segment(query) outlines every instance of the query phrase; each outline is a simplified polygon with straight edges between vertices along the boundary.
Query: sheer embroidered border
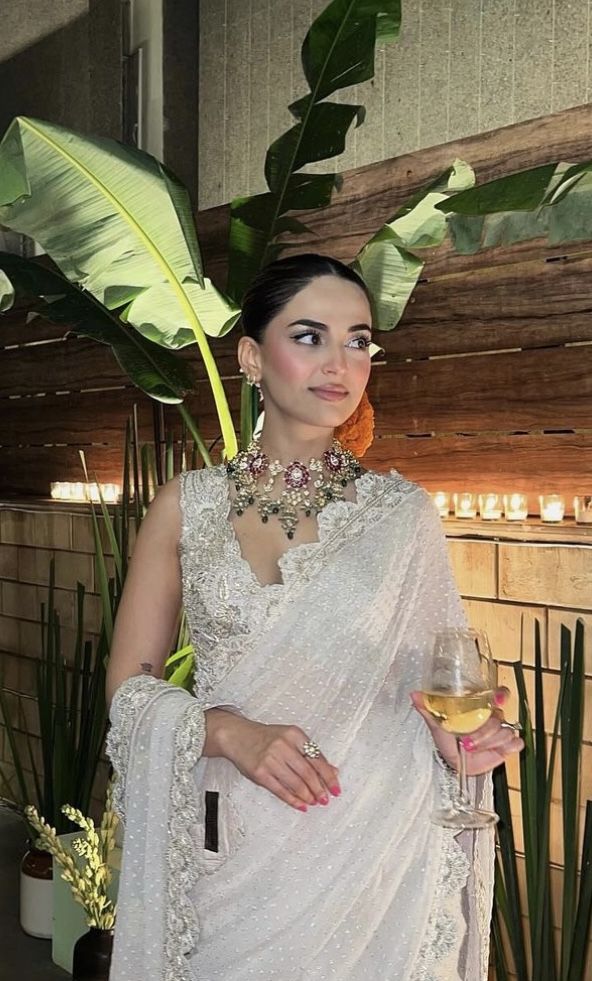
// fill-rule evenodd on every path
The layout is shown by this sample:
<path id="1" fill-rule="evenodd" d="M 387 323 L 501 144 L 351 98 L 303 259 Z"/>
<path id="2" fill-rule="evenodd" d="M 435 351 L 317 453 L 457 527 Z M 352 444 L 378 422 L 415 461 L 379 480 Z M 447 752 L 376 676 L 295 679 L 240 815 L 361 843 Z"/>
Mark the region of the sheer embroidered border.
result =
<path id="1" fill-rule="evenodd" d="M 112 723 L 106 739 L 106 753 L 112 764 L 115 774 L 113 789 L 113 808 L 120 818 L 125 824 L 125 799 L 126 781 L 132 732 L 142 711 L 155 694 L 156 690 L 166 684 L 163 680 L 147 675 L 130 676 L 119 686 L 113 697 L 110 712 Z"/>
<path id="2" fill-rule="evenodd" d="M 201 755 L 206 734 L 204 713 L 197 703 L 187 707 L 176 729 L 173 768 L 173 778 L 171 782 L 168 829 L 169 833 L 166 928 L 165 960 L 164 981 L 193 981 L 185 955 L 192 952 L 197 944 L 199 933 L 199 920 L 189 895 L 201 872 L 199 843 L 196 831 L 199 825 L 199 803 L 197 797 L 197 788 L 192 772 Z"/>
<path id="3" fill-rule="evenodd" d="M 470 871 L 469 860 L 455 839 L 453 832 L 441 829 L 442 845 L 437 883 L 434 892 L 434 902 L 428 923 L 425 939 L 421 947 L 410 981 L 449 981 L 450 974 L 442 975 L 438 968 L 438 963 L 443 961 L 455 947 L 459 948 L 461 939 L 458 935 L 458 919 L 447 909 L 453 896 L 458 895 L 458 903 L 460 908 L 460 893 L 466 884 Z M 456 772 L 446 764 L 444 768 L 440 763 L 439 774 L 443 803 L 450 803 L 456 782 Z"/>

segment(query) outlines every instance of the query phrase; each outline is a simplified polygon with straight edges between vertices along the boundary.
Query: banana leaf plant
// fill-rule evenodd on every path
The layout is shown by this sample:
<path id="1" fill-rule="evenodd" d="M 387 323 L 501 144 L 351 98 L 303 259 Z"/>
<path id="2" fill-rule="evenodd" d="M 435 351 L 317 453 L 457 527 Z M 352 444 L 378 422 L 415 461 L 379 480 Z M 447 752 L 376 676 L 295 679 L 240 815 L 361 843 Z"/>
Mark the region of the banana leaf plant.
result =
<path id="1" fill-rule="evenodd" d="M 452 241 L 457 251 L 462 254 L 472 254 L 479 250 L 540 238 L 547 239 L 552 246 L 570 242 L 589 241 L 592 236 L 592 161 L 580 163 L 554 162 L 509 175 L 459 192 L 436 204 L 435 208 L 446 214 Z"/>
<path id="2" fill-rule="evenodd" d="M 514 666 L 525 745 L 520 762 L 520 790 L 522 834 L 524 843 L 525 895 L 521 895 L 515 844 L 516 818 L 511 815 L 507 774 L 503 766 L 494 772 L 495 801 L 500 819 L 496 860 L 495 896 L 492 935 L 497 981 L 515 977 L 520 981 L 587 981 L 591 965 L 586 963 L 592 916 L 592 800 L 586 804 L 582 846 L 578 854 L 580 835 L 580 779 L 584 700 L 584 630 L 582 621 L 578 621 L 572 647 L 572 634 L 565 626 L 561 626 L 561 684 L 551 736 L 546 731 L 540 627 L 535 623 L 534 713 L 529 705 L 522 663 Z M 553 779 L 559 761 L 561 765 L 562 822 L 564 864 L 560 911 L 553 908 L 549 841 Z M 554 923 L 561 925 L 560 935 L 556 938 Z"/>
<path id="3" fill-rule="evenodd" d="M 195 390 L 196 382 L 190 364 L 174 352 L 145 337 L 118 316 L 118 311 L 109 309 L 88 292 L 71 283 L 45 260 L 30 259 L 0 251 L 0 266 L 4 271 L 9 285 L 4 293 L 6 311 L 17 301 L 26 306 L 28 323 L 38 316 L 78 336 L 88 338 L 110 347 L 117 361 L 134 385 L 156 402 L 176 405 L 185 425 L 189 429 L 206 465 L 211 465 L 211 459 L 195 422 L 184 403 L 186 396 Z"/>
<path id="4" fill-rule="evenodd" d="M 254 196 L 237 198 L 232 201 L 229 249 L 229 270 L 227 291 L 239 304 L 247 287 L 261 267 L 277 256 L 281 247 L 276 238 L 286 232 L 301 233 L 307 226 L 287 213 L 326 207 L 330 202 L 333 190 L 340 186 L 340 177 L 335 171 L 322 174 L 299 173 L 304 166 L 334 157 L 344 152 L 347 133 L 355 120 L 358 126 L 364 119 L 364 107 L 359 105 L 326 101 L 328 97 L 340 89 L 367 81 L 374 76 L 375 43 L 397 40 L 401 22 L 401 0 L 333 0 L 316 18 L 306 35 L 301 50 L 301 63 L 310 91 L 288 107 L 295 120 L 294 125 L 274 141 L 267 151 L 264 170 L 268 191 Z"/>
<path id="5" fill-rule="evenodd" d="M 339 182 L 338 174 L 301 174 L 303 166 L 343 153 L 346 136 L 354 120 L 363 121 L 363 107 L 325 101 L 338 89 L 373 78 L 376 42 L 397 39 L 401 20 L 401 0 L 333 0 L 312 24 L 302 47 L 302 65 L 311 92 L 289 107 L 297 123 L 271 145 L 264 164 L 269 193 L 233 201 L 229 253 L 229 296 L 221 295 L 204 275 L 188 195 L 174 176 L 150 155 L 110 140 L 82 136 L 41 121 L 15 118 L 0 145 L 0 224 L 32 237 L 42 245 L 66 278 L 96 301 L 94 317 L 81 317 L 84 334 L 113 345 L 116 356 L 135 382 L 153 397 L 174 402 L 183 388 L 182 370 L 170 360 L 157 362 L 154 349 L 131 347 L 133 332 L 161 347 L 174 349 L 197 342 L 211 384 L 227 458 L 235 454 L 238 445 L 225 394 L 206 336 L 221 336 L 236 324 L 244 288 L 261 266 L 280 252 L 279 235 L 302 231 L 305 226 L 287 213 L 293 210 L 310 210 L 328 205 Z M 240 431 L 243 444 L 249 441 L 257 414 L 253 391 L 243 384 Z M 44 314 L 66 315 L 70 307 L 79 316 L 79 297 L 71 293 L 57 305 L 47 302 Z M 0 281 L 0 309 L 12 302 L 5 274 Z M 117 329 L 117 320 L 133 329 L 126 334 Z M 181 402 L 177 402 L 188 426 L 192 423 Z M 56 294 L 45 293 L 45 300 L 63 296 L 63 288 Z"/>
<path id="6" fill-rule="evenodd" d="M 26 733 L 26 752 L 21 749 L 9 704 L 9 694 L 0 686 L 0 714 L 5 727 L 15 774 L 10 775 L 4 766 L 0 767 L 0 784 L 4 801 L 11 803 L 25 821 L 24 807 L 33 802 L 40 813 L 59 833 L 74 830 L 74 826 L 61 811 L 62 804 L 69 803 L 88 814 L 106 730 L 105 669 L 108 653 L 107 636 L 102 629 L 94 651 L 92 641 L 84 639 L 84 618 L 85 586 L 78 582 L 76 598 L 76 637 L 71 669 L 67 664 L 63 651 L 60 617 L 55 605 L 55 572 L 53 558 L 50 564 L 48 599 L 41 609 L 41 655 L 36 664 L 36 696 L 34 701 L 39 729 L 43 774 L 37 764 L 30 734 Z M 32 772 L 33 796 L 25 773 Z M 34 830 L 29 826 L 30 840 L 37 839 Z M 22 704 L 27 696 L 14 692 Z"/>
<path id="7" fill-rule="evenodd" d="M 209 378 L 227 456 L 236 453 L 236 436 L 223 386 L 207 337 L 222 335 L 235 324 L 239 312 L 236 305 L 217 290 L 203 272 L 200 252 L 187 191 L 163 165 L 147 154 L 111 140 L 82 136 L 47 122 L 18 117 L 10 125 L 0 145 L 0 224 L 36 239 L 66 277 L 100 302 L 109 311 L 118 311 L 120 319 L 157 344 L 174 350 L 196 342 Z"/>

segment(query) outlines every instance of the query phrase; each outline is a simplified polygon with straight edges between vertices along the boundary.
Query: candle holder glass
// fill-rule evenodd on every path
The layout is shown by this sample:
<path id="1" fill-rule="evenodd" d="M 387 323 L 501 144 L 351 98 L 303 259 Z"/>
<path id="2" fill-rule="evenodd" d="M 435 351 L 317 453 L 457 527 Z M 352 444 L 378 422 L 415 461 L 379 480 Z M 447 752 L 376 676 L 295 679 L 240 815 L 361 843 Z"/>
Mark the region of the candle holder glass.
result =
<path id="1" fill-rule="evenodd" d="M 502 514 L 502 495 L 495 493 L 479 494 L 479 510 L 481 518 L 485 520 L 496 520 L 501 518 Z"/>
<path id="2" fill-rule="evenodd" d="M 468 519 L 475 518 L 477 513 L 477 495 L 471 492 L 461 492 L 453 494 L 454 509 L 455 517 Z"/>
<path id="3" fill-rule="evenodd" d="M 527 519 L 528 515 L 528 502 L 527 495 L 518 493 L 504 495 L 504 516 L 507 521 L 522 521 Z"/>
<path id="4" fill-rule="evenodd" d="M 582 495 L 574 497 L 574 510 L 576 523 L 581 524 L 592 524 L 592 495 Z"/>
<path id="5" fill-rule="evenodd" d="M 540 513 L 542 521 L 548 523 L 557 523 L 563 520 L 565 509 L 565 502 L 563 496 L 555 494 L 539 495 Z"/>
<path id="6" fill-rule="evenodd" d="M 431 494 L 432 498 L 438 510 L 440 517 L 447 518 L 450 512 L 450 494 L 442 491 Z"/>

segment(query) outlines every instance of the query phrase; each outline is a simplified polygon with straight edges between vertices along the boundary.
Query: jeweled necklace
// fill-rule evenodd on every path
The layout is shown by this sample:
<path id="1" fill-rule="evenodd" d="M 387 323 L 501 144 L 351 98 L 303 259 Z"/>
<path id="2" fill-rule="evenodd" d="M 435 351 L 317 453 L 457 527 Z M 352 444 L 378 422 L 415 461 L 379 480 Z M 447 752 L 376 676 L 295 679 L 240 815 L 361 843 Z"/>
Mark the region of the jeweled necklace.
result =
<path id="1" fill-rule="evenodd" d="M 316 515 L 332 501 L 345 499 L 344 488 L 363 473 L 362 468 L 356 457 L 334 440 L 331 448 L 324 452 L 321 459 L 313 458 L 306 464 L 297 460 L 284 467 L 279 461 L 271 461 L 261 449 L 257 437 L 251 441 L 247 449 L 238 453 L 227 465 L 227 475 L 236 487 L 236 495 L 231 504 L 232 510 L 240 517 L 249 506 L 255 505 L 263 523 L 267 523 L 271 516 L 276 516 L 289 539 L 293 538 L 301 512 L 306 516 Z M 284 487 L 278 497 L 270 496 L 276 479 L 279 475 L 283 475 Z"/>

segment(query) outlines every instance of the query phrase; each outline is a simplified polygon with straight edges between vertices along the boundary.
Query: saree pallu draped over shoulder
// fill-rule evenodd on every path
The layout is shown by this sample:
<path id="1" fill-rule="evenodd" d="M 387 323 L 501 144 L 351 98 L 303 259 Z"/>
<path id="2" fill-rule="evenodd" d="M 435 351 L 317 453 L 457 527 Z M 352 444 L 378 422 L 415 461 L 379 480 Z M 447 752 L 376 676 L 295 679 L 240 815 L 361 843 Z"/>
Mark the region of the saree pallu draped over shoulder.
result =
<path id="1" fill-rule="evenodd" d="M 294 548 L 284 586 L 272 588 L 265 614 L 237 636 L 230 629 L 216 647 L 216 662 L 204 668 L 208 684 L 196 687 L 198 698 L 151 677 L 130 678 L 118 689 L 112 704 L 108 750 L 118 777 L 117 805 L 125 820 L 125 840 L 111 981 L 298 981 L 364 981 L 486 981 L 493 870 L 493 838 L 490 831 L 457 835 L 430 824 L 430 811 L 450 793 L 451 776 L 435 760 L 431 735 L 410 702 L 409 692 L 420 685 L 423 658 L 434 630 L 465 622 L 451 574 L 439 519 L 427 494 L 394 473 L 360 477 L 357 503 L 336 502 L 319 515 L 319 543 Z M 201 758 L 205 733 L 204 710 L 217 704 L 261 722 L 299 725 L 340 770 L 341 796 L 302 815 L 244 777 L 227 760 Z M 200 666 L 198 626 L 199 576 L 192 578 L 202 548 L 191 549 L 191 533 L 198 509 L 213 503 L 222 538 L 219 575 L 243 593 L 244 561 L 229 535 L 220 470 L 186 474 L 182 486 L 184 599 Z M 205 791 L 219 792 L 219 851 L 204 848 Z M 483 805 L 490 801 L 491 781 L 482 778 L 476 787 Z"/>

